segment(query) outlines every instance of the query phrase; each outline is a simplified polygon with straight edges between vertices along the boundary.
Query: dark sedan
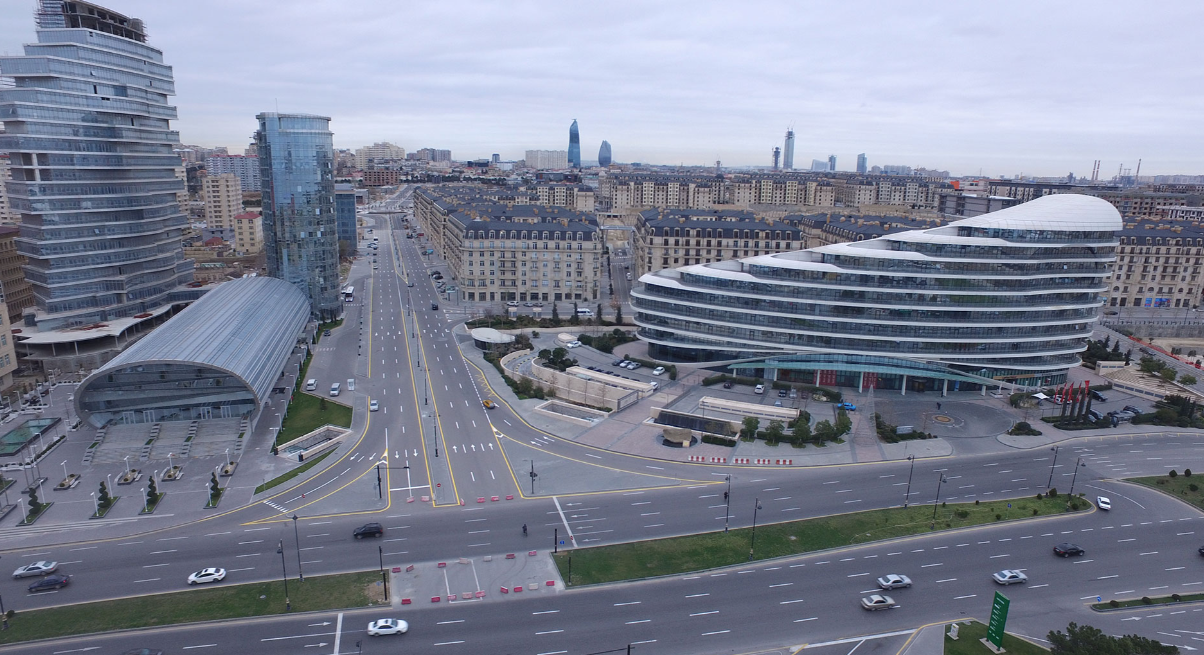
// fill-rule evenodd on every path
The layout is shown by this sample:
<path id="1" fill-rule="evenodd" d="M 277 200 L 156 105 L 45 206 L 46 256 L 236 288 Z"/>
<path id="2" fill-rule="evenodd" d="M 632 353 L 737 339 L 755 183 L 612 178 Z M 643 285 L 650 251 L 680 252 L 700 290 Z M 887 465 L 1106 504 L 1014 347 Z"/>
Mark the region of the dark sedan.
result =
<path id="1" fill-rule="evenodd" d="M 70 576 L 62 575 L 51 575 L 28 585 L 28 591 L 32 593 L 61 589 L 69 584 Z"/>
<path id="2" fill-rule="evenodd" d="M 1069 543 L 1062 543 L 1054 547 L 1053 552 L 1057 555 L 1062 557 L 1081 556 L 1085 554 L 1084 549 L 1077 545 Z"/>

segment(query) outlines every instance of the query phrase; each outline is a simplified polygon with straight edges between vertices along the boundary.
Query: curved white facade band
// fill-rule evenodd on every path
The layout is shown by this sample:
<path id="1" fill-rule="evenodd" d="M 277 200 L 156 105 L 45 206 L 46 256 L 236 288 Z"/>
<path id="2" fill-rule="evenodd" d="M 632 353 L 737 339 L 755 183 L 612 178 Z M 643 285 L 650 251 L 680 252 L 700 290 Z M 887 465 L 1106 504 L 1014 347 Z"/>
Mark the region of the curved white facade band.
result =
<path id="1" fill-rule="evenodd" d="M 727 362 L 779 379 L 834 385 L 901 389 L 946 388 L 949 380 L 961 390 L 1004 382 L 1028 386 L 1059 383 L 1076 364 L 1097 319 L 1122 223 L 1120 214 L 1109 202 L 1090 196 L 1067 194 L 1048 196 L 1007 209 L 925 230 L 905 231 L 865 241 L 828 245 L 805 250 L 667 270 L 643 276 L 632 296 L 640 338 L 649 343 L 650 355 L 665 360 Z"/>

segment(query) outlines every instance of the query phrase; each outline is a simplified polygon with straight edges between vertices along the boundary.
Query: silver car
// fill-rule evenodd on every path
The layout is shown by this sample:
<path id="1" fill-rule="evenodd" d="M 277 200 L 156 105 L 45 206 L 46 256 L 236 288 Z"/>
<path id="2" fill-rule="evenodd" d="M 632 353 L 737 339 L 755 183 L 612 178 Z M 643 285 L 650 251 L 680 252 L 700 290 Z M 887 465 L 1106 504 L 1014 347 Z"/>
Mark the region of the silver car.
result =
<path id="1" fill-rule="evenodd" d="M 1016 583 L 1025 583 L 1028 577 L 1022 572 L 1018 570 L 1003 570 L 993 574 L 992 577 L 995 582 L 1001 585 L 1008 585 Z"/>
<path id="2" fill-rule="evenodd" d="M 58 563 L 54 561 L 39 561 L 17 568 L 12 575 L 16 579 L 41 575 L 47 575 L 57 570 Z"/>
<path id="3" fill-rule="evenodd" d="M 889 609 L 896 607 L 895 603 L 891 597 L 882 595 L 875 594 L 870 596 L 862 598 L 861 602 L 863 609 L 869 611 Z"/>
<path id="4" fill-rule="evenodd" d="M 908 588 L 912 586 L 912 582 L 909 577 L 903 575 L 893 574 L 889 574 L 877 579 L 878 586 L 885 590 L 890 590 L 902 588 Z"/>

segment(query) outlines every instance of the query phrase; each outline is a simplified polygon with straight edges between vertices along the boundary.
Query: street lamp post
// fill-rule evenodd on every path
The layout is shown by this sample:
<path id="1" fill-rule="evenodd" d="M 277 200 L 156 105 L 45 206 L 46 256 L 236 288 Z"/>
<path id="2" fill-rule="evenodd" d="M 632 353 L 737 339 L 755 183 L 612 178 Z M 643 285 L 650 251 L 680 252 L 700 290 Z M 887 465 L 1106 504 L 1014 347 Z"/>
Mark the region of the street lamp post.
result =
<path id="1" fill-rule="evenodd" d="M 299 534 L 297 526 L 298 516 L 294 513 L 291 518 L 294 524 L 295 537 L 297 545 L 297 553 L 299 576 L 299 581 L 304 583 L 304 579 L 300 552 L 299 538 Z"/>
<path id="2" fill-rule="evenodd" d="M 942 484 L 947 481 L 947 479 L 942 472 L 938 480 L 938 485 L 934 502 L 934 507 L 931 527 L 934 527 L 936 518 L 937 510 L 939 506 L 939 496 Z"/>
<path id="3" fill-rule="evenodd" d="M 129 456 L 125 456 L 123 459 L 125 463 L 125 471 L 127 476 L 127 478 L 130 472 L 130 468 L 128 462 Z"/>
<path id="4" fill-rule="evenodd" d="M 914 463 L 915 455 L 908 455 L 907 459 L 908 459 L 910 463 L 909 476 L 906 490 L 905 501 L 905 509 L 909 507 L 910 488 L 913 474 L 914 472 Z"/>
<path id="5" fill-rule="evenodd" d="M 390 599 L 388 588 L 388 578 L 383 565 L 383 547 L 378 546 L 378 550 L 380 561 L 380 568 L 386 601 Z"/>
<path id="6" fill-rule="evenodd" d="M 1073 491 L 1075 483 L 1077 479 L 1077 472 L 1079 468 L 1086 465 L 1081 463 L 1082 457 L 1080 456 L 1076 461 L 1075 472 L 1072 478 L 1072 484 L 1069 492 L 1072 498 L 1073 496 Z"/>
<path id="7" fill-rule="evenodd" d="M 1047 489 L 1052 488 L 1052 479 L 1060 446 L 1053 446 L 1050 450 L 1054 452 L 1053 460 L 1051 466 L 1049 477 L 1047 484 Z"/>
<path id="8" fill-rule="evenodd" d="M 726 507 L 725 512 L 725 527 L 724 532 L 727 533 L 729 528 L 728 526 L 730 515 L 730 486 L 731 476 L 729 474 L 725 476 L 728 486 L 727 491 L 725 491 L 724 495 Z"/>
<path id="9" fill-rule="evenodd" d="M 68 460 L 64 460 L 61 464 L 62 464 L 64 471 L 64 480 L 66 480 L 69 476 L 68 470 L 66 465 Z"/>
<path id="10" fill-rule="evenodd" d="M 145 492 L 145 486 L 139 489 L 143 496 L 144 500 L 144 512 L 149 513 L 149 499 Z"/>
<path id="11" fill-rule="evenodd" d="M 750 551 L 749 560 L 752 561 L 754 557 L 755 543 L 755 532 L 757 516 L 757 513 L 761 506 L 759 502 L 759 498 L 757 498 L 755 503 L 750 544 Z"/>
<path id="12" fill-rule="evenodd" d="M 288 592 L 286 564 L 283 548 L 282 538 L 278 544 L 278 554 L 280 554 L 282 562 L 282 577 L 286 598 L 286 612 L 291 610 L 291 604 Z"/>
<path id="13" fill-rule="evenodd" d="M 98 502 L 96 498 L 96 493 L 92 491 L 91 495 L 94 502 L 94 514 L 99 516 L 99 509 Z"/>

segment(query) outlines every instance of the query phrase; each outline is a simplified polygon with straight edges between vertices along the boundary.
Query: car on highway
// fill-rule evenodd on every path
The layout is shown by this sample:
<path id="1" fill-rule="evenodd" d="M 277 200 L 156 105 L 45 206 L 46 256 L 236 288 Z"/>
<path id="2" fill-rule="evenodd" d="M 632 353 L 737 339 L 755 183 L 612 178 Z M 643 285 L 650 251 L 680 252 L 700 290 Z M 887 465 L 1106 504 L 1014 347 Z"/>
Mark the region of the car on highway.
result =
<path id="1" fill-rule="evenodd" d="M 224 568 L 219 568 L 211 567 L 203 569 L 192 574 L 188 578 L 188 584 L 193 585 L 214 582 L 219 582 L 225 579 L 227 573 Z"/>
<path id="2" fill-rule="evenodd" d="M 414 282 L 411 281 L 407 283 L 407 287 L 413 287 L 415 286 Z"/>
<path id="3" fill-rule="evenodd" d="M 1062 543 L 1057 545 L 1053 548 L 1053 552 L 1057 555 L 1062 557 L 1081 556 L 1085 554 L 1085 551 L 1078 545 L 1070 543 Z"/>
<path id="4" fill-rule="evenodd" d="M 861 604 L 864 609 L 869 611 L 890 609 L 896 606 L 894 600 L 889 596 L 874 594 L 861 599 Z"/>
<path id="5" fill-rule="evenodd" d="M 58 563 L 54 561 L 39 561 L 17 568 L 13 574 L 13 578 L 16 579 L 41 575 L 47 575 L 57 570 Z"/>
<path id="6" fill-rule="evenodd" d="M 50 575 L 32 583 L 28 587 L 29 593 L 36 593 L 45 591 L 56 590 L 68 585 L 70 581 L 70 576 L 54 574 L 56 575 Z"/>
<path id="7" fill-rule="evenodd" d="M 664 373 L 666 369 L 662 366 L 657 366 L 652 372 L 653 375 L 658 376 L 663 374 Z"/>
<path id="8" fill-rule="evenodd" d="M 403 620 L 387 618 L 373 621 L 368 624 L 367 633 L 370 636 L 374 636 L 398 634 L 405 634 L 408 630 L 408 623 Z"/>
<path id="9" fill-rule="evenodd" d="M 379 404 L 377 400 L 371 400 L 370 403 L 369 408 L 371 412 L 375 412 L 379 410 Z"/>
<path id="10" fill-rule="evenodd" d="M 1201 546 L 1198 550 L 1199 554 L 1202 556 L 1204 556 L 1204 546 Z"/>
<path id="11" fill-rule="evenodd" d="M 851 403 L 847 402 L 842 402 L 837 405 L 838 409 L 849 411 L 855 411 L 857 408 L 857 406 Z"/>
<path id="12" fill-rule="evenodd" d="M 1101 496 L 1097 496 L 1096 503 L 1098 508 L 1102 510 L 1111 510 L 1111 503 L 1108 497 Z"/>
<path id="13" fill-rule="evenodd" d="M 484 399 L 482 402 L 483 407 L 487 409 L 494 409 L 499 405 L 490 399 Z"/>
<path id="14" fill-rule="evenodd" d="M 353 536 L 357 539 L 362 539 L 366 537 L 382 537 L 384 534 L 383 527 L 380 523 L 372 522 L 363 525 L 354 529 Z"/>
<path id="15" fill-rule="evenodd" d="M 124 651 L 119 655 L 163 655 L 163 651 L 159 649 L 143 648 L 133 649 Z"/>
<path id="16" fill-rule="evenodd" d="M 327 330 L 324 330 L 323 336 L 324 336 L 328 337 L 331 336 L 331 332 L 328 328 Z"/>
<path id="17" fill-rule="evenodd" d="M 438 311 L 440 306 L 436 303 L 431 303 L 431 310 L 434 311 Z"/>
<path id="18" fill-rule="evenodd" d="M 889 574 L 877 579 L 878 586 L 885 590 L 891 590 L 901 588 L 911 588 L 912 582 L 908 576 L 896 574 Z"/>
<path id="19" fill-rule="evenodd" d="M 1027 582 L 1027 576 L 1022 572 L 1018 570 L 1003 570 L 992 574 L 992 579 L 998 584 L 1005 586 L 1016 583 L 1023 583 Z"/>

